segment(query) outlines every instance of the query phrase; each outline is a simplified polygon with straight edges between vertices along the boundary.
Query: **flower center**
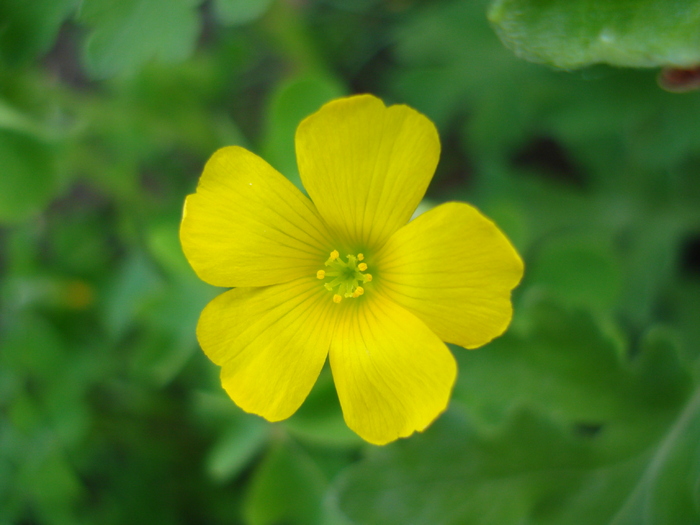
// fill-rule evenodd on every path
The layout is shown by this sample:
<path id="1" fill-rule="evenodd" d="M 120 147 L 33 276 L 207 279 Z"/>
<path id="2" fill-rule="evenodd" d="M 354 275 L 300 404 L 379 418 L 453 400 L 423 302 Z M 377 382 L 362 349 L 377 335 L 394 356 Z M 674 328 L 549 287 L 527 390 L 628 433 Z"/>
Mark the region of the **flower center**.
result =
<path id="1" fill-rule="evenodd" d="M 316 277 L 321 280 L 329 278 L 329 282 L 324 283 L 324 287 L 329 291 L 334 292 L 333 299 L 334 303 L 340 303 L 343 298 L 356 298 L 364 294 L 364 288 L 360 285 L 372 281 L 372 274 L 364 273 L 368 268 L 367 264 L 363 262 L 364 257 L 362 253 L 355 255 L 346 255 L 347 263 L 341 259 L 337 250 L 334 250 L 330 255 L 329 259 L 325 262 L 326 270 L 319 270 Z"/>

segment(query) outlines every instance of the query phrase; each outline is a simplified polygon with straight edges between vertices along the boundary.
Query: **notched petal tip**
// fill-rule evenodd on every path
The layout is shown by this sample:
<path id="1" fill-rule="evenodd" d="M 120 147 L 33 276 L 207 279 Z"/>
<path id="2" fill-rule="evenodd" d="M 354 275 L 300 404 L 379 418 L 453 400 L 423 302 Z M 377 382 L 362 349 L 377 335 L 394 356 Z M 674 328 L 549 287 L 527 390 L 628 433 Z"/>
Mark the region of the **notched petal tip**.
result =
<path id="1" fill-rule="evenodd" d="M 297 129 L 295 142 L 299 171 L 304 185 L 325 221 L 345 244 L 379 248 L 389 236 L 408 221 L 422 198 L 435 171 L 440 156 L 440 145 L 437 129 L 427 117 L 405 105 L 385 106 L 381 100 L 371 95 L 357 95 L 328 102 L 317 112 L 304 119 Z"/>

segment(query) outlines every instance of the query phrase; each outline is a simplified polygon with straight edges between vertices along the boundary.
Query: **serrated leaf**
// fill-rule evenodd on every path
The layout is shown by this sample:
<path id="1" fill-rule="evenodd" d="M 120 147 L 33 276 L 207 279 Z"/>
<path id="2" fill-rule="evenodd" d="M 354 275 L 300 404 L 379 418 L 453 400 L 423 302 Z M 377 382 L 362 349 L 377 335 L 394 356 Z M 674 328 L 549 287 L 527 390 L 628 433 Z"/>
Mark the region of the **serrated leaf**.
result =
<path id="1" fill-rule="evenodd" d="M 700 64 L 700 3 L 696 0 L 678 0 L 670 3 L 666 0 L 640 0 L 632 2 L 625 0 L 495 0 L 489 11 L 489 17 L 505 44 L 512 48 L 516 54 L 531 61 L 547 63 L 558 67 L 572 69 L 599 63 L 630 67 L 652 67 L 667 66 L 688 67 Z"/>
<path id="2" fill-rule="evenodd" d="M 194 49 L 200 28 L 200 23 L 194 3 L 189 0 L 86 0 L 81 7 L 79 19 L 93 29 L 84 44 L 83 58 L 87 71 L 91 77 L 99 79 L 113 76 L 122 72 L 135 71 L 143 64 L 151 60 L 166 62 L 178 62 L 188 58 Z"/>
<path id="3" fill-rule="evenodd" d="M 521 307 L 520 314 L 529 316 L 530 324 L 524 335 L 513 330 L 484 348 L 473 352 L 456 351 L 460 366 L 460 373 L 454 396 L 476 420 L 487 425 L 498 424 L 515 407 L 524 406 L 547 414 L 554 419 L 573 425 L 591 426 L 600 430 L 600 435 L 613 448 L 629 451 L 647 446 L 686 396 L 690 387 L 690 376 L 680 363 L 680 356 L 672 337 L 660 329 L 649 332 L 640 342 L 640 353 L 632 360 L 627 355 L 625 342 L 608 324 L 603 324 L 588 312 L 562 308 L 549 301 L 539 301 L 526 312 Z"/>
<path id="4" fill-rule="evenodd" d="M 350 469 L 338 482 L 332 495 L 337 506 L 353 523 L 367 525 L 381 524 L 446 525 L 508 525 L 529 522 L 522 518 L 532 514 L 539 502 L 541 513 L 558 506 L 557 498 L 576 487 L 579 480 L 574 469 L 580 468 L 592 460 L 594 453 L 590 443 L 567 434 L 560 428 L 529 413 L 519 413 L 512 418 L 506 428 L 496 434 L 480 435 L 458 411 L 452 410 L 424 434 L 379 450 L 365 461 Z M 547 502 L 540 496 L 544 493 L 552 495 Z"/>
<path id="5" fill-rule="evenodd" d="M 513 414 L 505 427 L 496 432 L 478 432 L 454 408 L 424 434 L 380 450 L 352 468 L 335 484 L 329 498 L 335 513 L 348 518 L 347 523 L 369 525 L 378 524 L 505 525 L 531 523 L 546 525 L 664 525 L 672 523 L 699 523 L 700 513 L 696 505 L 698 493 L 700 425 L 700 393 L 698 389 L 656 443 L 635 457 L 610 461 L 604 443 L 595 436 L 574 435 L 548 420 L 526 411 Z"/>

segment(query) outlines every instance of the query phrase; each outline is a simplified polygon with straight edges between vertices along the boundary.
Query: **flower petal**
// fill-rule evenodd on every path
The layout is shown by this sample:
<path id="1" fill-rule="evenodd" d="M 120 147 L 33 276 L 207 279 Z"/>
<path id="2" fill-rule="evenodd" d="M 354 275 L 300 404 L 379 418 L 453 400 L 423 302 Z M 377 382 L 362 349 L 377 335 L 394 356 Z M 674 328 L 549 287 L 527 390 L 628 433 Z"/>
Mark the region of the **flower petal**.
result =
<path id="1" fill-rule="evenodd" d="M 180 238 L 186 257 L 200 278 L 213 285 L 226 287 L 271 285 L 314 274 L 333 248 L 329 243 L 327 230 L 312 203 L 291 183 L 259 157 L 242 148 L 233 146 L 220 149 L 207 162 L 195 193 L 187 197 L 180 230 Z"/>
<path id="2" fill-rule="evenodd" d="M 376 293 L 369 293 L 358 300 L 349 300 L 340 305 L 344 308 L 331 344 L 330 363 L 346 424 L 364 439 L 375 444 L 383 444 L 424 429 L 447 407 L 456 375 L 456 363 L 449 350 L 427 326 L 408 311 Z"/>
<path id="3" fill-rule="evenodd" d="M 296 133 L 296 153 L 302 182 L 326 223 L 342 239 L 349 249 L 379 247 L 399 228 L 407 222 L 421 200 L 437 166 L 440 152 L 439 138 L 435 127 L 429 119 L 409 107 L 396 105 L 388 108 L 377 98 L 369 94 L 335 100 L 325 105 L 316 113 L 306 118 L 299 126 Z"/>
<path id="4" fill-rule="evenodd" d="M 502 232 L 476 209 L 466 204 L 453 202 L 441 205 L 418 217 L 396 233 L 386 244 L 377 256 L 375 284 L 389 297 L 412 312 L 427 324 L 442 340 L 468 348 L 479 347 L 504 332 L 512 317 L 510 292 L 519 282 L 523 273 L 523 263 L 516 251 Z"/>
<path id="5" fill-rule="evenodd" d="M 197 328 L 197 336 L 202 349 L 213 362 L 222 366 L 221 379 L 224 388 L 236 404 L 245 411 L 259 415 L 271 421 L 282 420 L 292 415 L 306 398 L 321 371 L 327 355 L 338 309 L 328 293 L 315 277 L 295 280 L 290 282 L 263 288 L 237 288 L 224 293 L 209 303 L 202 313 Z"/>

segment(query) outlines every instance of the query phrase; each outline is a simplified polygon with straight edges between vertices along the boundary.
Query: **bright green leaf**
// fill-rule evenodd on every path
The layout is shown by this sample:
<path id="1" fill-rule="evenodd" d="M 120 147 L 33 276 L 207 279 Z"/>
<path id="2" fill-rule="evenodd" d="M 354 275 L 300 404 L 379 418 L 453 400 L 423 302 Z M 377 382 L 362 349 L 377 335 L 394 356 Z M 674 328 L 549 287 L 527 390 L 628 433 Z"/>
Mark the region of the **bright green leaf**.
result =
<path id="1" fill-rule="evenodd" d="M 504 42 L 514 50 L 517 55 L 532 61 L 548 63 L 561 68 L 577 68 L 597 63 L 631 67 L 653 67 L 664 66 L 691 67 L 700 63 L 700 2 L 696 0 L 677 0 L 671 3 L 666 0 L 494 0 L 488 15 Z"/>
<path id="2" fill-rule="evenodd" d="M 92 29 L 85 43 L 83 57 L 88 73 L 94 78 L 106 78 L 122 72 L 136 71 L 141 65 L 151 60 L 167 62 L 178 62 L 188 58 L 194 49 L 199 32 L 200 24 L 195 4 L 188 0 L 86 0 L 81 7 L 79 19 Z"/>

